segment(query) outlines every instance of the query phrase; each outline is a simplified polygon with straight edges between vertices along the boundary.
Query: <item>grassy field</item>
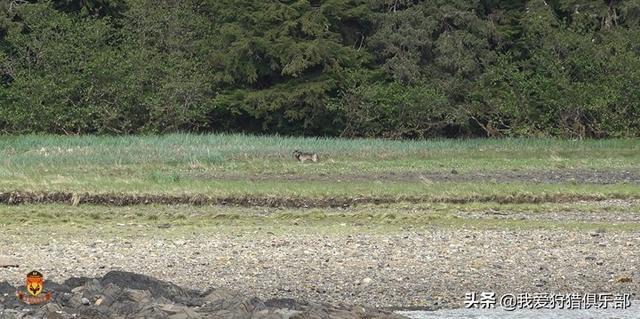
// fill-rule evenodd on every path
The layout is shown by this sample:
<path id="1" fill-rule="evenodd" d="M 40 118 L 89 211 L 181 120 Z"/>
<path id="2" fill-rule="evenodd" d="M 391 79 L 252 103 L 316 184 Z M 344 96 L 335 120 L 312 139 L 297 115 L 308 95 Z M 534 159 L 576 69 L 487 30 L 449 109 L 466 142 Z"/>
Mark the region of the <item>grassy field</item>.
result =
<path id="1" fill-rule="evenodd" d="M 14 230 L 22 233 L 26 229 L 37 229 L 42 233 L 50 234 L 46 229 L 85 233 L 89 230 L 96 235 L 110 236 L 121 234 L 140 236 L 180 236 L 195 231 L 199 233 L 207 232 L 248 233 L 257 238 L 267 235 L 305 232 L 331 234 L 368 233 L 386 234 L 407 230 L 419 231 L 434 228 L 476 229 L 523 230 L 533 229 L 587 231 L 640 231 L 640 224 L 627 217 L 640 215 L 640 200 L 627 205 L 620 205 L 616 203 L 602 204 L 587 202 L 556 204 L 506 204 L 484 203 L 448 204 L 436 203 L 372 205 L 363 205 L 346 209 L 306 209 L 208 206 L 198 207 L 187 205 L 155 205 L 116 207 L 85 205 L 76 207 L 62 204 L 40 205 L 0 206 L 0 224 L 6 234 Z M 554 221 L 552 215 L 565 216 L 573 213 L 597 218 L 564 218 Z"/>
<path id="2" fill-rule="evenodd" d="M 422 174 L 442 173 L 445 177 L 453 171 L 460 177 L 483 172 L 538 172 L 572 170 L 638 171 L 640 167 L 640 144 L 638 140 L 596 140 L 512 139 L 400 141 L 369 139 L 294 138 L 270 136 L 172 134 L 165 136 L 128 136 L 124 137 L 0 136 L 0 191 L 47 192 L 57 191 L 78 193 L 161 194 L 184 196 L 203 195 L 216 197 L 233 196 L 267 196 L 316 198 L 350 196 L 408 196 L 432 199 L 466 199 L 516 196 L 533 198 L 563 196 L 606 198 L 636 198 L 640 196 L 640 186 L 632 183 L 590 184 L 568 181 L 561 183 L 521 180 L 455 181 L 421 178 Z M 291 153 L 295 149 L 319 152 L 322 162 L 315 164 L 300 164 L 293 159 Z"/>

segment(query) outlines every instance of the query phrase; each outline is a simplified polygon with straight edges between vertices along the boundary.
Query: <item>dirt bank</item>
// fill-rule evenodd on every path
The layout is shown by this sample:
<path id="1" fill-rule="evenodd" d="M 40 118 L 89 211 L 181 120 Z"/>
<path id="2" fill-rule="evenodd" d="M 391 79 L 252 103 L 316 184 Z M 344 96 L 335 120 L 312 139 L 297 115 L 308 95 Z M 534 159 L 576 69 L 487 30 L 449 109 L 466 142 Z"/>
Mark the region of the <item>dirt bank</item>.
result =
<path id="1" fill-rule="evenodd" d="M 228 205 L 248 207 L 276 207 L 309 208 L 346 207 L 362 204 L 387 204 L 404 202 L 411 203 L 431 202 L 439 203 L 495 202 L 504 204 L 511 203 L 562 203 L 580 201 L 596 201 L 616 199 L 624 199 L 628 200 L 640 198 L 640 195 L 619 194 L 601 195 L 575 194 L 512 194 L 490 195 L 455 195 L 438 197 L 430 196 L 353 196 L 312 198 L 308 197 L 261 196 L 257 195 L 215 197 L 204 195 L 169 195 L 110 193 L 101 193 L 97 194 L 85 193 L 57 192 L 35 192 L 14 191 L 10 192 L 0 192 L 0 204 L 68 204 L 72 205 L 87 204 L 98 205 L 121 206 L 155 204 L 170 205 L 184 204 L 191 205 Z"/>

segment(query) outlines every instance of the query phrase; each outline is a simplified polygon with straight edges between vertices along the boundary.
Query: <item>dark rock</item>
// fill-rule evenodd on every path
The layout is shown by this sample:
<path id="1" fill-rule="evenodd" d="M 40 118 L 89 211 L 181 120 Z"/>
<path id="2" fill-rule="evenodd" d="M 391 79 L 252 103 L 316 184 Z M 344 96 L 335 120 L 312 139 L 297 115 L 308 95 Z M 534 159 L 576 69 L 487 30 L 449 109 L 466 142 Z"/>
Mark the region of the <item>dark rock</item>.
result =
<path id="1" fill-rule="evenodd" d="M 82 286 L 84 285 L 86 281 L 92 280 L 92 278 L 82 277 L 71 277 L 63 282 L 63 285 L 69 287 L 77 287 Z"/>
<path id="2" fill-rule="evenodd" d="M 123 288 L 127 288 L 137 290 L 147 290 L 155 297 L 164 297 L 172 300 L 176 299 L 183 300 L 190 299 L 195 292 L 187 291 L 176 285 L 170 283 L 157 280 L 145 275 L 138 274 L 120 271 L 111 271 L 103 276 L 101 283 L 102 285 L 113 284 Z"/>
<path id="3" fill-rule="evenodd" d="M 73 296 L 68 300 L 68 302 L 64 304 L 67 305 L 73 308 L 78 308 L 82 306 L 82 298 L 83 300 L 82 294 L 78 293 L 75 294 L 71 295 Z"/>
<path id="4" fill-rule="evenodd" d="M 286 298 L 282 298 L 278 299 L 270 299 L 265 301 L 264 304 L 266 307 L 275 308 L 284 308 L 294 310 L 299 310 L 301 306 L 301 304 L 296 302 L 294 299 Z"/>
<path id="5" fill-rule="evenodd" d="M 98 319 L 105 319 L 114 318 L 109 314 L 100 312 L 99 310 L 91 307 L 84 307 L 83 309 L 79 309 L 77 312 L 73 312 L 75 313 L 77 318 Z"/>
<path id="6" fill-rule="evenodd" d="M 64 284 L 58 284 L 60 283 L 46 281 L 45 286 L 46 290 L 51 291 L 55 291 L 57 295 L 61 294 L 71 292 L 71 288 L 68 286 Z"/>
<path id="7" fill-rule="evenodd" d="M 102 290 L 102 286 L 100 282 L 96 279 L 92 279 L 94 280 L 89 280 L 85 282 L 84 286 L 83 295 L 86 297 L 88 297 L 99 294 Z"/>
<path id="8" fill-rule="evenodd" d="M 375 318 L 403 318 L 403 317 L 374 309 L 361 307 L 338 307 L 330 305 L 308 302 L 301 302 L 291 299 L 271 299 L 264 302 L 257 297 L 248 297 L 234 291 L 223 289 L 209 290 L 203 294 L 143 275 L 116 271 L 107 274 L 101 279 L 79 278 L 68 279 L 62 284 L 51 283 L 46 287 L 62 290 L 51 289 L 54 293 L 54 300 L 43 306 L 29 306 L 22 304 L 16 305 L 17 298 L 8 298 L 0 299 L 1 318 L 40 318 L 59 319 L 82 318 L 90 319 L 129 318 L 192 319 L 201 318 L 271 319 L 292 318 L 333 318 L 338 319 Z M 0 290 L 15 294 L 15 288 L 6 283 L 0 283 Z"/>
<path id="9" fill-rule="evenodd" d="M 4 294 L 13 295 L 15 294 L 16 290 L 16 288 L 9 284 L 5 282 L 0 282 L 0 297 L 4 295 Z"/>

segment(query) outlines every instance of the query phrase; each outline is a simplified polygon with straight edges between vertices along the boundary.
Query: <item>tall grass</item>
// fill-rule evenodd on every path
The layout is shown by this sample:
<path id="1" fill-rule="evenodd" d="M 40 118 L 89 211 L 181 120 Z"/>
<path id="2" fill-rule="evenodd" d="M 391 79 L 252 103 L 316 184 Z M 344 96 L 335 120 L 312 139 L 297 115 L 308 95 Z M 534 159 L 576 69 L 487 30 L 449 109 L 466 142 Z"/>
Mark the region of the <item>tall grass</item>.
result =
<path id="1" fill-rule="evenodd" d="M 557 157 L 581 159 L 590 158 L 605 158 L 640 159 L 640 141 L 633 139 L 597 140 L 521 139 L 439 139 L 415 141 L 405 141 L 374 139 L 352 139 L 257 136 L 234 134 L 197 135 L 193 134 L 172 134 L 160 136 L 58 136 L 46 135 L 0 136 L 0 154 L 5 165 L 28 167 L 32 166 L 85 165 L 174 164 L 196 162 L 204 164 L 220 164 L 228 161 L 260 159 L 289 160 L 294 149 L 316 151 L 326 158 L 337 160 L 362 160 L 435 159 L 444 157 L 477 159 L 482 158 L 492 158 L 525 159 Z"/>
<path id="2" fill-rule="evenodd" d="M 639 170 L 640 166 L 640 140 L 622 140 L 496 139 L 441 139 L 414 141 L 288 137 L 217 134 L 213 135 L 173 134 L 161 136 L 54 136 L 48 135 L 0 136 L 0 191 L 63 191 L 99 193 L 123 192 L 130 193 L 233 195 L 300 196 L 312 197 L 373 195 L 457 197 L 476 195 L 570 193 L 577 191 L 589 195 L 638 198 L 638 184 L 609 186 L 603 185 L 540 185 L 523 180 L 519 184 L 495 182 L 448 183 L 444 180 L 432 182 L 421 175 L 436 170 L 449 175 L 455 168 L 461 175 L 471 171 L 510 170 L 597 169 Z M 294 149 L 318 152 L 322 161 L 315 164 L 300 164 L 291 157 Z M 418 177 L 396 182 L 379 176 L 405 176 Z"/>

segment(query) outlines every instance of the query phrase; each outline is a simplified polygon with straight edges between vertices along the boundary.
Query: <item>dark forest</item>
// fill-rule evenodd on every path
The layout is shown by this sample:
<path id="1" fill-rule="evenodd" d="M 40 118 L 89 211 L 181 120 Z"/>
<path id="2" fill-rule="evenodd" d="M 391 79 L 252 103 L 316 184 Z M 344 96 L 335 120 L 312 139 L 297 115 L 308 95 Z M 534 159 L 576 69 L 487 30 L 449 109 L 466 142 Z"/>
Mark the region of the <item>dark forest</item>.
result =
<path id="1" fill-rule="evenodd" d="M 0 133 L 121 134 L 184 132 L 237 132 L 291 135 L 400 138 L 511 136 L 552 136 L 578 138 L 623 137 L 640 136 L 640 0 L 531 0 L 527 1 L 455 0 L 289 0 L 64 0 L 46 1 L 4 0 L 0 2 Z"/>

